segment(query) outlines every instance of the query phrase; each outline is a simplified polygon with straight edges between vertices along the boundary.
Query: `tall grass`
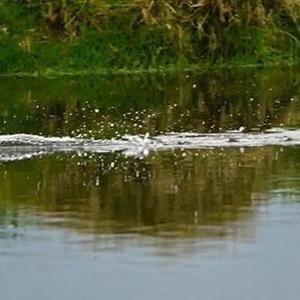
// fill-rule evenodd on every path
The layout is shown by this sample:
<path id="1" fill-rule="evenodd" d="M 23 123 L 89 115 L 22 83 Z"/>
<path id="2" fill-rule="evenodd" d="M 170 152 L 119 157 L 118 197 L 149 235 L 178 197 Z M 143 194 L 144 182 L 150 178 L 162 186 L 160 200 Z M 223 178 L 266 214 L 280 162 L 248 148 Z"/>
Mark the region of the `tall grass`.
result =
<path id="1" fill-rule="evenodd" d="M 171 64 L 196 64 L 203 61 L 226 63 L 233 61 L 244 63 L 248 61 L 252 63 L 271 62 L 277 59 L 297 60 L 300 52 L 300 37 L 299 32 L 300 10 L 300 0 L 294 0 L 135 0 L 6 0 L 0 0 L 5 6 L 14 5 L 24 10 L 24 16 L 29 15 L 34 17 L 36 21 L 36 30 L 41 36 L 48 35 L 52 43 L 57 41 L 66 43 L 61 48 L 74 58 L 72 64 L 80 61 L 83 57 L 90 64 L 96 62 L 103 67 L 110 65 L 122 68 L 127 67 L 154 67 Z M 30 47 L 26 43 L 23 50 L 31 51 Z"/>

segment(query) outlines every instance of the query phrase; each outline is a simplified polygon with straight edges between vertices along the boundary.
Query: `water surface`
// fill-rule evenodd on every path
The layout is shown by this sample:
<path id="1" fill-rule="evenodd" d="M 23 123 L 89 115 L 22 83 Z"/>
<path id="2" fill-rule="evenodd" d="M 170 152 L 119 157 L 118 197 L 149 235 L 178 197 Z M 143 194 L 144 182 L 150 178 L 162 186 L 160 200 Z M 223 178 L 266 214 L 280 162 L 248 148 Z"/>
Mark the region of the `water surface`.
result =
<path id="1" fill-rule="evenodd" d="M 169 76 L 41 79 L 0 79 L 0 135 L 0 294 L 2 299 L 200 299 L 297 299 L 299 292 L 300 212 L 299 97 L 300 73 L 296 70 L 259 70 L 215 72 L 207 74 L 182 74 Z"/>

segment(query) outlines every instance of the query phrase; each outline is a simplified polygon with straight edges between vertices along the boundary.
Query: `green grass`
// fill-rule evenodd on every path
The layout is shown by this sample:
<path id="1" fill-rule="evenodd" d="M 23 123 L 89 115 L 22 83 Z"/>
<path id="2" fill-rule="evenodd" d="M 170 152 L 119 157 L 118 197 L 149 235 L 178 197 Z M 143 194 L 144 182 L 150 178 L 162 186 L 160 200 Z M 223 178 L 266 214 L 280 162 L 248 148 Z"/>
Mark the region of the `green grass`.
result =
<path id="1" fill-rule="evenodd" d="M 182 1 L 167 0 L 143 1 L 134 0 L 130 1 L 78 1 L 59 0 L 55 1 L 21 0 L 0 0 L 0 74 L 11 74 L 52 75 L 82 73 L 100 73 L 162 71 L 170 71 L 186 69 L 200 69 L 217 66 L 237 66 L 287 64 L 299 64 L 300 50 L 298 23 L 300 11 L 296 0 L 288 2 L 281 0 L 271 5 L 266 1 L 246 0 L 242 6 L 234 3 L 237 1 L 207 1 L 206 6 L 201 8 L 189 7 Z"/>

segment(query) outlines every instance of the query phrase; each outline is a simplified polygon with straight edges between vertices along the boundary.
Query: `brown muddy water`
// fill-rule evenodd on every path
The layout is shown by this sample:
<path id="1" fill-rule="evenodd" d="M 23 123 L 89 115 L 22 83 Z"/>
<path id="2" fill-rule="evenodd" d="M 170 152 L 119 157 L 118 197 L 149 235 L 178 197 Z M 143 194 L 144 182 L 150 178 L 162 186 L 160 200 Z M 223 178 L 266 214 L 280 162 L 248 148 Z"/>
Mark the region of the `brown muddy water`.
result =
<path id="1" fill-rule="evenodd" d="M 43 79 L 0 79 L 0 299 L 12 300 L 27 299 L 219 299 L 298 299 L 300 292 L 298 277 L 300 273 L 300 142 L 298 130 L 300 126 L 300 72 L 294 69 L 269 69 L 213 72 L 206 74 L 184 74 L 165 76 L 150 76 Z"/>

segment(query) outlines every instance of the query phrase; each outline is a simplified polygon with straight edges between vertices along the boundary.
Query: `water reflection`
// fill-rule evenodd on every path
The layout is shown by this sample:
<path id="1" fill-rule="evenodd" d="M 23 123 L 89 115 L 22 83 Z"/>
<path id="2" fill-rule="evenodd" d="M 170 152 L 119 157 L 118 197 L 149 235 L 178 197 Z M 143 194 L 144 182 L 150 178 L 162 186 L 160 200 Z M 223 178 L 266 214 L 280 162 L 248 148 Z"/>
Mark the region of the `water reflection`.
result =
<path id="1" fill-rule="evenodd" d="M 62 135 L 81 136 L 98 138 L 122 136 L 126 133 L 135 134 L 144 134 L 148 132 L 153 135 L 163 132 L 177 131 L 215 132 L 236 129 L 243 125 L 249 130 L 255 128 L 262 129 L 278 126 L 296 126 L 300 123 L 297 113 L 300 104 L 298 100 L 300 76 L 297 70 L 289 69 L 285 70 L 267 69 L 259 72 L 255 70 L 239 71 L 220 71 L 201 75 L 191 74 L 180 74 L 168 76 L 138 76 L 126 77 L 122 76 L 83 78 L 67 78 L 47 80 L 43 79 L 0 79 L 0 122 L 1 126 L 0 133 L 15 133 L 19 132 L 48 135 Z"/>
<path id="2" fill-rule="evenodd" d="M 290 146 L 284 147 L 274 146 L 251 148 L 185 149 L 152 149 L 148 155 L 127 157 L 120 152 L 108 153 L 82 152 L 55 153 L 44 148 L 35 149 L 37 156 L 20 161 L 0 162 L 0 293 L 3 299 L 93 299 L 97 298 L 112 299 L 159 299 L 198 299 L 199 295 L 206 299 L 294 299 L 299 293 L 299 268 L 300 162 L 299 147 Z M 66 78 L 46 80 L 42 79 L 0 79 L 0 134 L 13 133 L 39 134 L 53 136 L 81 136 L 94 139 L 119 137 L 126 133 L 156 135 L 160 133 L 179 132 L 222 132 L 242 126 L 248 131 L 259 131 L 278 126 L 299 128 L 299 73 L 295 70 L 263 69 L 265 70 L 225 71 L 199 75 L 191 74 L 145 77 Z M 14 147 L 16 156 L 26 154 L 29 148 Z M 11 154 L 8 148 L 1 147 L 1 157 Z M 39 155 L 46 149 L 48 156 Z"/>
<path id="3" fill-rule="evenodd" d="M 300 166 L 300 159 L 297 148 L 287 148 L 270 147 L 266 148 L 246 149 L 242 153 L 239 149 L 190 151 L 178 151 L 153 154 L 144 159 L 126 158 L 120 154 L 95 155 L 87 157 L 82 157 L 75 155 L 58 155 L 31 160 L 3 164 L 0 169 L 0 207 L 2 228 L 36 226 L 71 229 L 81 234 L 83 241 L 106 248 L 107 244 L 100 244 L 105 240 L 115 246 L 122 244 L 125 238 L 134 239 L 139 236 L 160 238 L 153 241 L 168 252 L 176 253 L 176 247 L 180 254 L 183 248 L 193 249 L 193 244 L 187 241 L 203 241 L 204 249 L 197 244 L 195 252 L 205 249 L 209 250 L 209 241 L 231 239 L 250 241 L 255 238 L 256 224 L 255 220 L 257 207 L 261 201 L 266 202 L 271 196 L 270 191 L 280 192 L 279 187 L 284 188 L 282 182 L 287 181 L 290 189 L 300 190 L 299 181 L 290 179 L 297 176 Z M 275 175 L 280 178 L 281 183 L 271 180 Z"/>
<path id="4" fill-rule="evenodd" d="M 3 163 L 0 168 L 0 217 L 3 237 L 10 232 L 19 235 L 19 228 L 37 226 L 73 230 L 94 243 L 108 236 L 118 245 L 124 238 L 153 237 L 156 244 L 158 238 L 164 249 L 172 249 L 175 253 L 185 245 L 185 251 L 193 244 L 187 241 L 217 241 L 229 239 L 252 240 L 256 234 L 256 212 L 259 199 L 267 203 L 274 183 L 269 179 L 276 174 L 281 178 L 288 178 L 297 172 L 299 162 L 296 148 L 265 147 L 253 149 L 178 150 L 153 153 L 144 158 L 126 157 L 120 153 L 102 154 L 70 153 L 35 158 L 26 161 Z M 99 78 L 25 79 L 0 79 L 0 113 L 1 133 L 25 133 L 61 136 L 70 135 L 96 138 L 119 137 L 126 133 L 139 134 L 149 132 L 152 136 L 164 132 L 221 132 L 242 126 L 249 130 L 262 130 L 275 126 L 297 126 L 298 122 L 300 73 L 292 69 L 283 70 L 270 69 L 266 70 L 223 71 L 207 74 L 179 74 L 168 76 L 126 77 L 120 76 Z M 288 185 L 297 185 L 288 181 Z"/>

